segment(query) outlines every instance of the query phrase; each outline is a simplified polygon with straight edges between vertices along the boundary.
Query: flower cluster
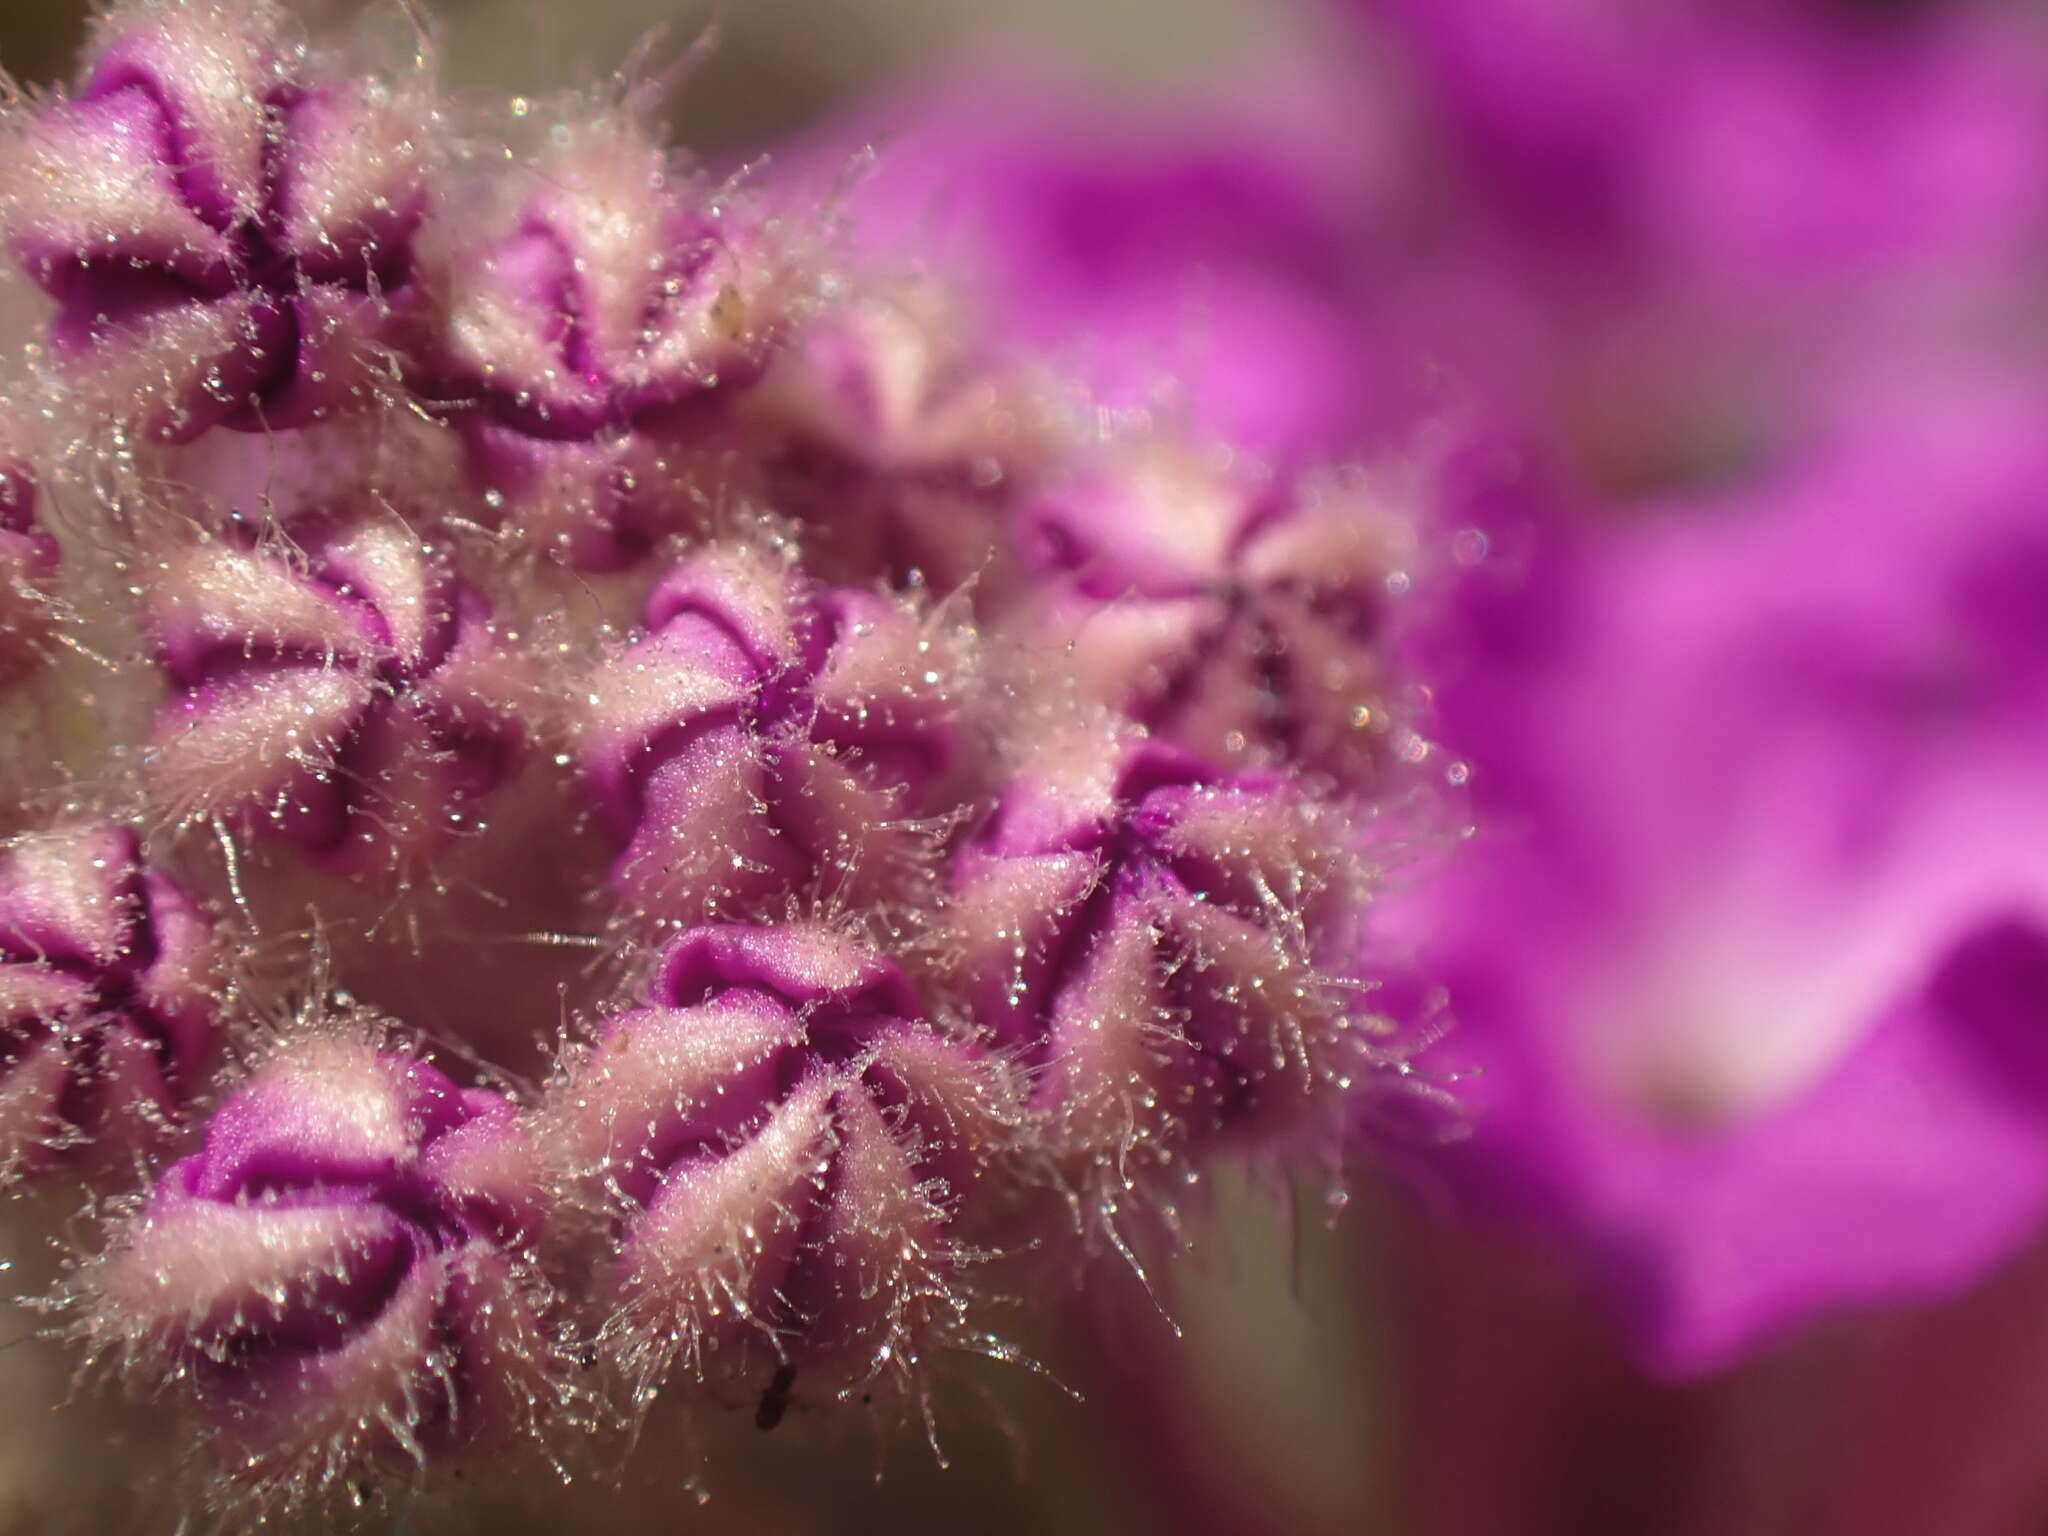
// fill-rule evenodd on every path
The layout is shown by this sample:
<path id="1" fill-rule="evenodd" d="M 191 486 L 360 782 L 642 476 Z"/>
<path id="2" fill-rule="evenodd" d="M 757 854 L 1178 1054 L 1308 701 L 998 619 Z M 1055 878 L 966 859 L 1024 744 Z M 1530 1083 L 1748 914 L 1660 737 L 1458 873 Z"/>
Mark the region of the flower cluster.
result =
<path id="1" fill-rule="evenodd" d="M 346 40 L 305 37 L 271 0 L 131 0 L 101 20 L 78 86 L 6 108 L 0 234 L 32 365 L 0 429 L 0 683 L 51 704 L 50 790 L 0 875 L 1 1123 L 10 1175 L 56 1177 L 84 1145 L 183 1150 L 109 1217 L 63 1290 L 77 1339 L 139 1390 L 184 1395 L 233 1499 L 355 1494 L 527 1437 L 562 1452 L 591 1420 L 749 1403 L 761 1425 L 851 1402 L 922 1405 L 948 1352 L 1006 1355 L 1005 1296 L 1028 1278 L 1167 1243 L 1206 1159 L 1244 1157 L 1327 1179 L 1359 1097 L 1403 1092 L 1406 1055 L 1358 971 L 1394 804 L 1430 756 L 1400 657 L 1403 601 L 1429 569 L 1399 473 L 1253 459 L 1188 420 L 1087 402 L 1087 382 L 974 324 L 946 285 L 845 245 L 796 178 L 719 185 L 656 136 L 633 89 L 494 110 L 441 96 L 421 58 L 387 79 Z M 36 664 L 54 636 L 100 669 L 91 688 Z"/>

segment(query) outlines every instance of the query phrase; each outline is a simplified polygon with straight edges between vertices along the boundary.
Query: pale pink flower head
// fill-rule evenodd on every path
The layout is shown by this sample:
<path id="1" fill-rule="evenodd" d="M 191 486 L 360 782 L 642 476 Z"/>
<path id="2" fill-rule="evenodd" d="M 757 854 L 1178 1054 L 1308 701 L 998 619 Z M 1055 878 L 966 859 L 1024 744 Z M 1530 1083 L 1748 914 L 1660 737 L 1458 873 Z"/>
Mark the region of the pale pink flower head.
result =
<path id="1" fill-rule="evenodd" d="M 441 838 L 474 827 L 478 804 L 506 774 L 524 738 L 518 713 L 526 688 L 522 665 L 495 634 L 484 597 L 452 572 L 446 554 L 394 520 L 302 527 L 294 549 L 261 546 L 228 534 L 194 544 L 166 559 L 149 587 L 147 621 L 169 689 L 146 764 L 159 803 L 180 819 L 209 818 L 284 837 L 327 866 L 345 871 L 433 847 Z"/>
<path id="2" fill-rule="evenodd" d="M 607 1277 L 614 1313 L 602 1336 L 644 1397 L 676 1365 L 727 1386 L 760 1391 L 764 1428 L 792 1398 L 844 1396 L 903 1378 L 929 1346 L 957 1341 L 964 1255 L 953 1226 L 1012 1122 L 1003 1076 L 978 1049 L 930 1024 L 903 973 L 857 937 L 819 922 L 702 927 L 682 935 L 664 952 L 648 1006 L 605 1018 L 592 1041 L 568 1055 L 544 1113 L 550 1140 L 576 1182 L 614 1221 L 618 1248 Z"/>
<path id="3" fill-rule="evenodd" d="M 1001 520 L 1038 446 L 1038 430 L 1019 379 L 1005 374 L 986 346 L 962 339 L 966 318 L 912 286 L 900 291 L 861 293 L 834 304 L 806 322 L 777 353 L 759 387 L 745 401 L 746 420 L 765 442 L 769 503 L 804 524 L 807 563 L 831 580 L 863 581 L 882 575 L 901 585 L 917 579 L 943 593 L 973 580 L 986 584 L 997 558 Z"/>
<path id="4" fill-rule="evenodd" d="M 0 1026 L 6 1034 L 0 1069 L 0 1175 L 13 1176 L 41 1170 L 90 1144 L 102 1153 L 131 1151 L 158 1136 L 198 1087 L 215 1042 L 219 981 L 212 920 L 183 887 L 144 861 L 133 831 L 105 823 L 81 823 L 19 839 L 0 859 Z"/>
<path id="5" fill-rule="evenodd" d="M 49 332 L 53 362 L 95 413 L 172 440 L 188 440 L 216 425 L 255 432 L 290 427 L 365 404 L 375 395 L 375 354 L 412 275 L 412 239 L 425 211 L 434 111 L 421 91 L 363 76 L 296 43 L 280 9 L 264 0 L 183 0 L 118 6 L 100 22 L 83 84 L 17 114 L 0 201 L 0 227 L 27 274 L 56 304 Z"/>
<path id="6" fill-rule="evenodd" d="M 191 1401 L 216 1437 L 225 1473 L 238 1483 L 289 1496 L 435 1459 L 516 1429 L 548 1398 L 549 1347 L 527 1252 L 538 1233 L 542 1207 L 535 1152 L 512 1106 L 495 1091 L 459 1088 L 432 1065 L 352 1031 L 301 1020 L 302 1031 L 277 1049 L 215 1111 L 200 1150 L 168 1168 L 143 1205 L 118 1224 L 105 1251 L 82 1267 L 75 1288 L 88 1343 L 151 1391 L 174 1390 Z"/>
<path id="7" fill-rule="evenodd" d="M 1195 1144 L 1229 1141 L 1280 1148 L 1314 1139 L 1358 1058 L 1345 1012 L 1346 992 L 1323 967 L 1349 942 L 1358 886 L 1344 859 L 1342 828 L 1290 778 L 1271 771 L 1226 772 L 1169 746 L 1093 728 L 1047 732 L 1004 794 L 992 819 L 954 858 L 944 937 L 951 984 L 974 1018 L 1033 1074 L 1032 1103 L 1060 1160 L 1122 1179 L 1127 1170 L 1174 1162 Z"/>
<path id="8" fill-rule="evenodd" d="M 1373 788 L 1400 739 L 1392 649 L 1395 610 L 1412 581 L 1413 537 L 1386 494 L 1336 480 L 1273 479 L 1178 445 L 1146 442 L 1086 461 L 1030 498 L 1017 519 L 1016 538 L 1040 588 L 1019 629 L 1031 665 L 1050 647 L 1065 647 L 1080 691 L 1168 740 L 1217 761 L 1294 765 L 1348 790 Z"/>
<path id="9" fill-rule="evenodd" d="M 435 302 L 431 331 L 415 347 L 422 388 L 466 439 L 476 480 L 521 532 L 576 566 L 611 570 L 634 562 L 663 534 L 701 520 L 683 469 L 706 444 L 709 420 L 735 387 L 755 379 L 792 294 L 791 260 L 772 221 L 712 188 L 618 110 L 558 127 L 556 142 L 529 167 L 499 175 L 476 193 L 481 206 L 450 222 L 426 253 Z"/>
<path id="10" fill-rule="evenodd" d="M 624 847 L 613 872 L 615 889 L 656 917 L 691 922 L 709 913 L 780 910 L 791 892 L 813 892 L 838 901 L 870 901 L 901 893 L 922 868 L 931 830 L 917 819 L 946 809 L 948 787 L 970 755 L 960 696 L 966 662 L 957 635 L 902 603 L 866 590 L 818 584 L 778 555 L 739 545 L 714 545 L 664 576 L 645 605 L 645 632 L 593 670 L 579 699 L 573 751 L 595 806 Z"/>

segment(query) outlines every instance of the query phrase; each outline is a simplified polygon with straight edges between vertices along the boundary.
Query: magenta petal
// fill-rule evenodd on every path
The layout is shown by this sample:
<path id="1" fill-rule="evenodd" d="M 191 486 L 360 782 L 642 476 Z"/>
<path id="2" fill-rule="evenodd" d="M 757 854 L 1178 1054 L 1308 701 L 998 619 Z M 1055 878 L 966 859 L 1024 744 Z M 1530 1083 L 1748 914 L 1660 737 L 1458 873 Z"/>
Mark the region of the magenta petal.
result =
<path id="1" fill-rule="evenodd" d="M 175 168 L 180 190 L 194 212 L 223 232 L 259 212 L 253 189 L 260 182 L 265 141 L 262 100 L 271 42 L 260 25 L 240 29 L 224 6 L 167 15 L 131 14 L 110 34 L 81 95 L 88 103 L 128 92 L 144 95 L 163 116 L 164 154 Z"/>
<path id="2" fill-rule="evenodd" d="M 1212 91 L 1196 118 L 1101 106 L 1107 93 L 1080 89 L 1051 67 L 1021 67 L 1016 59 L 958 61 L 944 90 L 870 110 L 868 119 L 840 127 L 847 145 L 883 138 L 898 146 L 846 199 L 848 224 L 871 251 L 944 250 L 983 296 L 1006 342 L 1068 363 L 1106 402 L 1125 407 L 1167 406 L 1232 443 L 1281 458 L 1353 448 L 1387 408 L 1393 388 L 1374 349 L 1356 344 L 1372 308 L 1361 196 L 1381 175 L 1372 155 L 1386 135 L 1360 125 L 1356 78 L 1320 77 L 1309 61 L 1297 60 L 1284 83 L 1249 71 L 1237 88 Z"/>
<path id="3" fill-rule="evenodd" d="M 727 987 L 758 987 L 775 993 L 794 1009 L 829 1010 L 915 1019 L 921 1010 L 907 978 L 897 966 L 849 939 L 822 929 L 728 924 L 695 928 L 671 943 L 664 952 L 656 992 L 667 1006 L 690 1006 Z"/>
<path id="4" fill-rule="evenodd" d="M 397 287 L 410 277 L 412 239 L 425 213 L 427 197 L 420 164 L 425 126 L 422 115 L 388 92 L 356 82 L 335 81 L 308 90 L 285 112 L 274 201 L 284 241 L 308 281 L 362 290 Z"/>
<path id="5" fill-rule="evenodd" d="M 1464 592 L 1470 665 L 1441 668 L 1444 735 L 1469 755 L 1478 835 L 1434 879 L 1409 882 L 1422 973 L 1449 984 L 1449 1056 L 1485 1067 L 1467 1086 L 1476 1134 L 1453 1162 L 1509 1214 L 1566 1229 L 1629 1302 L 1645 1352 L 1675 1370 L 1713 1369 L 1793 1324 L 1837 1308 L 1945 1294 L 1969 1284 L 2038 1231 L 2048 1173 L 2039 1059 L 2048 878 L 2036 853 L 2048 815 L 2038 776 L 2048 732 L 2048 653 L 2037 637 L 2048 572 L 2031 508 L 2048 485 L 2036 397 L 1951 379 L 1837 402 L 1842 425 L 1760 482 L 1573 539 L 1554 527 L 1521 592 L 1503 602 L 1483 568 Z"/>
<path id="6" fill-rule="evenodd" d="M 1683 1139 L 1592 1148 L 1592 1211 L 1632 1296 L 1644 1348 L 1657 1365 L 1683 1374 L 1712 1370 L 1823 1309 L 1953 1293 L 2016 1250 L 2040 1226 L 2048 1200 L 2048 927 L 2000 921 L 1959 941 L 1920 995 L 1891 1012 L 1813 1091 L 1752 1123 L 1689 1145 Z"/>
<path id="7" fill-rule="evenodd" d="M 73 185 L 75 196 L 40 210 L 23 209 L 15 246 L 33 280 L 59 300 L 72 301 L 94 277 L 118 285 L 126 268 L 153 266 L 185 286 L 186 296 L 219 296 L 233 286 L 231 246 L 218 230 L 192 211 L 181 195 L 175 167 L 164 162 L 163 122 L 156 102 L 136 88 L 56 110 L 17 150 L 45 176 Z"/>

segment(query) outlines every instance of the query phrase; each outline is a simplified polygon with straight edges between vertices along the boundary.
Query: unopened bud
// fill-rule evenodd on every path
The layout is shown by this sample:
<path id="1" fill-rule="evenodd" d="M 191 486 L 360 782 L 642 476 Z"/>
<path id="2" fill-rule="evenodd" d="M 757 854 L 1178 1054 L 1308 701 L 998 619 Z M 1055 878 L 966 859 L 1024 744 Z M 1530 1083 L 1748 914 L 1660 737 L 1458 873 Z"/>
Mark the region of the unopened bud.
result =
<path id="1" fill-rule="evenodd" d="M 462 1090 L 427 1063 L 345 1034 L 320 1031 L 291 1040 L 216 1110 L 200 1152 L 169 1167 L 143 1207 L 117 1229 L 107 1250 L 83 1269 L 77 1287 L 88 1342 L 152 1391 L 174 1388 L 194 1401 L 233 1481 L 289 1497 L 410 1463 L 423 1465 L 521 1426 L 549 1396 L 548 1350 L 527 1255 L 541 1206 L 533 1149 L 511 1105 L 490 1090 Z"/>
<path id="2" fill-rule="evenodd" d="M 515 711 L 523 688 L 518 660 L 497 643 L 483 598 L 451 573 L 442 557 L 398 523 L 382 522 L 304 531 L 296 557 L 217 540 L 198 544 L 169 560 L 149 593 L 149 623 L 173 691 L 161 713 L 149 766 L 160 799 L 178 818 L 219 818 L 289 838 L 310 854 L 340 868 L 362 867 L 375 856 L 421 851 L 449 833 L 506 773 L 523 736 Z"/>
<path id="3" fill-rule="evenodd" d="M 649 912 L 674 920 L 779 907 L 791 892 L 812 891 L 840 900 L 867 901 L 901 890 L 929 840 L 915 818 L 933 811 L 964 750 L 956 705 L 963 667 L 954 638 L 895 601 L 868 591 L 821 586 L 772 556 L 721 545 L 692 558 L 663 578 L 645 607 L 646 632 L 591 675 L 575 745 L 586 782 L 625 846 L 615 869 L 615 886 Z"/>
<path id="4" fill-rule="evenodd" d="M 1004 1078 L 978 1050 L 929 1024 L 902 973 L 862 943 L 821 923 L 696 928 L 667 949 L 649 1006 L 605 1019 L 592 1042 L 571 1054 L 547 1102 L 550 1137 L 581 1188 L 598 1191 L 617 1223 L 619 1251 L 611 1276 L 620 1311 L 609 1336 L 628 1374 L 647 1390 L 676 1364 L 708 1378 L 765 1389 L 764 1414 L 778 1413 L 793 1381 L 830 1397 L 901 1375 L 960 1318 L 962 1253 L 952 1234 L 956 1217 L 1011 1122 Z"/>

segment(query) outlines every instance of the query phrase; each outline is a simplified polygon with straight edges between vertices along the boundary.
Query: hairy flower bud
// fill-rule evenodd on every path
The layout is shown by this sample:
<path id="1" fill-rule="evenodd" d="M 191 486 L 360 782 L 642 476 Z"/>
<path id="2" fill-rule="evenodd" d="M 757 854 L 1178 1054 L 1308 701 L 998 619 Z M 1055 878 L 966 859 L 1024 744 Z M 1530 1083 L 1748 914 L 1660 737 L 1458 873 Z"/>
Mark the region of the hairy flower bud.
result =
<path id="1" fill-rule="evenodd" d="M 568 1055 L 544 1113 L 551 1140 L 584 1188 L 601 1187 L 620 1236 L 610 1279 L 618 1312 L 606 1334 L 644 1395 L 676 1362 L 705 1377 L 765 1386 L 764 1423 L 777 1416 L 798 1379 L 827 1395 L 845 1394 L 906 1372 L 961 1314 L 955 1218 L 1009 1124 L 1004 1078 L 979 1051 L 929 1025 L 902 972 L 856 939 L 819 923 L 696 928 L 665 950 L 649 1006 L 604 1019 L 593 1041 Z"/>
<path id="2" fill-rule="evenodd" d="M 805 524 L 807 561 L 829 579 L 863 583 L 884 575 L 901 585 L 916 577 L 942 592 L 987 575 L 996 558 L 998 517 L 1015 476 L 1014 461 L 1025 452 L 1021 414 L 989 362 L 950 342 L 954 333 L 935 307 L 909 294 L 851 298 L 813 318 L 778 352 L 760 386 L 744 402 L 748 419 L 768 440 L 767 490 L 772 505 Z"/>
<path id="3" fill-rule="evenodd" d="M 713 393 L 753 378 L 786 299 L 787 265 L 771 229 L 720 203 L 650 138 L 613 115 L 570 128 L 533 173 L 489 192 L 500 200 L 428 253 L 437 303 L 434 334 L 418 345 L 423 388 L 467 439 L 479 483 L 497 499 L 509 499 L 522 530 L 579 567 L 610 570 L 633 562 L 664 532 L 696 521 L 697 510 L 676 468 Z"/>
<path id="4" fill-rule="evenodd" d="M 877 900 L 903 888 L 929 838 L 911 819 L 939 807 L 946 780 L 966 756 L 957 702 L 962 668 L 954 637 L 873 592 L 819 585 L 776 557 L 738 546 L 715 546 L 676 567 L 658 585 L 645 608 L 646 633 L 597 668 L 581 701 L 574 752 L 601 812 L 626 845 L 613 877 L 621 892 L 657 916 L 686 922 L 711 913 L 776 908 L 793 892 L 810 889 L 843 902 Z"/>
<path id="5" fill-rule="evenodd" d="M 173 692 L 161 712 L 149 765 L 159 797 L 179 818 L 218 817 L 279 834 L 335 868 L 361 868 L 375 857 L 416 850 L 472 823 L 475 804 L 503 778 L 522 738 L 514 710 L 524 687 L 520 661 L 497 642 L 483 597 L 452 574 L 441 554 L 395 520 L 301 530 L 295 555 L 215 540 L 199 543 L 166 561 L 150 588 L 148 623 Z"/>
<path id="6" fill-rule="evenodd" d="M 156 1391 L 170 1385 L 190 1396 L 217 1433 L 226 1469 L 235 1480 L 287 1495 L 366 1475 L 384 1463 L 422 1463 L 522 1426 L 546 1392 L 548 1351 L 526 1251 L 536 1234 L 541 1204 L 533 1149 L 511 1105 L 490 1090 L 461 1090 L 425 1061 L 317 1026 L 285 1044 L 215 1111 L 200 1152 L 173 1165 L 77 1279 L 87 1341 Z"/>
<path id="7" fill-rule="evenodd" d="M 1342 992 L 1319 968 L 1348 943 L 1352 887 L 1339 852 L 1339 832 L 1290 779 L 1270 772 L 1225 773 L 1167 746 L 1079 730 L 1043 742 L 986 827 L 956 854 L 945 930 L 951 981 L 976 1019 L 1033 1072 L 1033 1101 L 1063 1162 L 1108 1171 L 1172 1160 L 1187 1145 L 1222 1135 L 1278 1143 L 1307 1126 L 1345 1072 L 1349 1056 Z"/>
<path id="8" fill-rule="evenodd" d="M 265 0 L 179 0 L 178 4 L 122 5 L 100 24 L 92 64 L 78 90 L 29 112 L 16 126 L 0 198 L 0 227 L 31 279 L 57 303 L 50 339 L 67 378 L 115 419 L 182 442 L 218 425 L 252 432 L 300 425 L 357 403 L 369 393 L 372 350 L 384 335 L 392 297 L 410 281 L 412 236 L 423 214 L 430 108 L 413 95 L 323 64 L 286 38 L 281 12 Z"/>
<path id="9" fill-rule="evenodd" d="M 214 1042 L 217 995 L 211 920 L 178 884 L 142 862 L 137 837 L 124 827 L 87 823 L 21 839 L 0 860 L 0 1026 L 7 1042 L 0 1060 L 0 1178 L 33 1172 L 88 1141 L 104 1152 L 134 1149 L 160 1132 L 196 1087 Z"/>
<path id="10" fill-rule="evenodd" d="M 1188 749 L 1218 760 L 1286 764 L 1327 776 L 1344 789 L 1371 788 L 1393 737 L 1386 651 L 1389 607 L 1403 583 L 1404 528 L 1357 493 L 1333 486 L 1263 485 L 1221 471 L 1184 452 L 1153 447 L 1093 464 L 1040 493 L 1018 519 L 1026 562 L 1042 573 L 1045 591 L 1023 624 L 1031 642 L 1067 645 L 1083 693 Z"/>

